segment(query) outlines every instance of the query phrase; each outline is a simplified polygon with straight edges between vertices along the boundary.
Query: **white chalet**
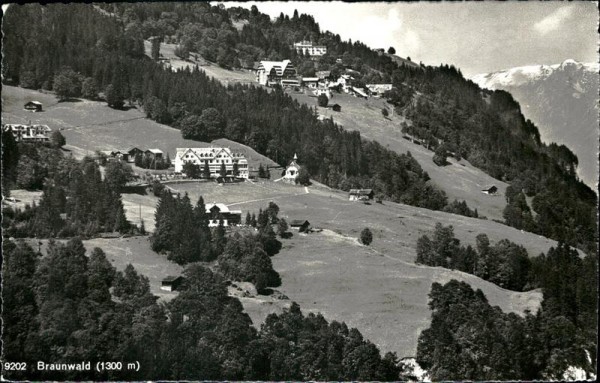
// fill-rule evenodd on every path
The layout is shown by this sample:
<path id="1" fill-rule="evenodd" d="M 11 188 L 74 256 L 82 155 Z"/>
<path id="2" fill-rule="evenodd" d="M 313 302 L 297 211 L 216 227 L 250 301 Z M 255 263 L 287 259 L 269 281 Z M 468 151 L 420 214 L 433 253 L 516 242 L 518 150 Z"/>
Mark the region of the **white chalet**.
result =
<path id="1" fill-rule="evenodd" d="M 276 84 L 280 84 L 293 83 L 293 85 L 299 85 L 299 81 L 297 79 L 297 72 L 290 60 L 284 60 L 282 61 L 261 61 L 256 74 L 256 81 L 262 85 L 268 86 Z"/>
<path id="2" fill-rule="evenodd" d="M 207 147 L 203 148 L 177 148 L 175 160 L 175 172 L 180 173 L 183 171 L 183 167 L 185 163 L 190 162 L 199 166 L 202 172 L 205 164 L 209 164 L 210 173 L 212 178 L 216 178 L 220 176 L 221 163 L 225 165 L 227 176 L 233 177 L 233 173 L 234 163 L 237 163 L 239 178 L 248 178 L 248 163 L 243 153 L 239 152 L 232 152 L 229 148 L 215 147 Z"/>

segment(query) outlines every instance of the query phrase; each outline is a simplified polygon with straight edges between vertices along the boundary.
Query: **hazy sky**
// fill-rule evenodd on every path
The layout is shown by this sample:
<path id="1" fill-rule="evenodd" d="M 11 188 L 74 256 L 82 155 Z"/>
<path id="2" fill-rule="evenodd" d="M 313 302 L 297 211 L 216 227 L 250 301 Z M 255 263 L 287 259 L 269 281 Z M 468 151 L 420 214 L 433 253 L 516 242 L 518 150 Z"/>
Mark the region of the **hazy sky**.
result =
<path id="1" fill-rule="evenodd" d="M 508 2 L 430 3 L 426 2 L 410 3 L 365 3 L 313 2 L 266 2 L 226 3 L 227 7 L 237 5 L 248 8 L 255 3 L 261 12 L 277 17 L 281 13 L 292 15 L 294 10 L 313 15 L 322 29 L 338 34 L 344 39 L 359 40 L 373 48 L 394 46 L 399 56 L 410 56 L 413 61 L 422 61 L 427 65 L 453 64 L 461 69 L 465 76 L 519 66 L 538 64 L 557 64 L 569 58 L 584 62 L 598 62 L 597 2 Z"/>

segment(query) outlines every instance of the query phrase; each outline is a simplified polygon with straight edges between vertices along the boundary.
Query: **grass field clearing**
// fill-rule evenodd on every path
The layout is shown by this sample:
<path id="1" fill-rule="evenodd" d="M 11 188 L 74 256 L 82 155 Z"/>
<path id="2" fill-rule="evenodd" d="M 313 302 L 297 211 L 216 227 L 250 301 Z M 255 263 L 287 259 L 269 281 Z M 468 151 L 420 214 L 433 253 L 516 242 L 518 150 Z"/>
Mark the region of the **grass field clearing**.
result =
<path id="1" fill-rule="evenodd" d="M 471 209 L 477 208 L 479 214 L 492 219 L 503 220 L 502 213 L 506 203 L 504 196 L 507 184 L 493 178 L 472 165 L 466 160 L 457 161 L 452 158 L 447 158 L 451 165 L 440 167 L 434 164 L 432 159 L 434 153 L 419 145 L 402 138 L 400 123 L 405 121 L 403 117 L 391 112 L 387 118 L 383 116 L 381 111 L 385 106 L 390 112 L 393 108 L 382 99 L 372 98 L 366 100 L 349 95 L 335 93 L 329 104 L 338 103 L 341 107 L 341 112 L 335 112 L 328 108 L 318 107 L 318 113 L 325 118 L 331 118 L 346 129 L 359 131 L 364 138 L 379 142 L 385 147 L 398 153 L 405 153 L 409 151 L 431 178 L 433 182 L 447 193 L 450 202 L 455 199 L 465 200 Z M 291 96 L 300 102 L 313 106 L 317 106 L 316 99 L 311 92 L 288 92 Z M 481 193 L 481 189 L 490 185 L 495 185 L 498 189 L 498 195 L 492 196 Z"/>

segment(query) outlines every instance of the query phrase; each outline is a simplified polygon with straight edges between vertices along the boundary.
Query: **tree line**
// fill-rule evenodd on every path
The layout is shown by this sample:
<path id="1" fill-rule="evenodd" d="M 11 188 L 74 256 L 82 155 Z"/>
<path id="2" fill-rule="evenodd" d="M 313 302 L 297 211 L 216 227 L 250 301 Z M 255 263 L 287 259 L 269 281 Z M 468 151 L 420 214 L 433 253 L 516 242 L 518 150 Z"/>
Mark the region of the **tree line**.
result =
<path id="1" fill-rule="evenodd" d="M 139 230 L 126 219 L 120 192 L 121 187 L 131 178 L 132 171 L 129 166 L 118 161 L 107 163 L 103 179 L 98 162 L 87 156 L 81 162 L 62 155 L 60 150 L 26 144 L 19 146 L 19 154 L 16 167 L 19 171 L 17 178 L 17 186 L 24 177 L 40 177 L 39 181 L 31 184 L 32 188 L 42 188 L 42 195 L 38 203 L 27 204 L 24 209 L 8 207 L 3 209 L 3 236 L 19 238 L 28 237 L 36 237 L 40 238 L 81 236 L 90 237 L 102 232 L 130 233 Z"/>
<path id="2" fill-rule="evenodd" d="M 454 237 L 454 231 L 452 226 L 447 226 L 437 223 L 431 239 L 428 235 L 421 236 L 417 241 L 417 252 L 416 263 L 431 266 L 439 266 L 451 269 L 456 269 L 479 277 L 506 289 L 517 291 L 524 291 L 533 289 L 537 287 L 532 263 L 524 247 L 504 239 L 491 246 L 489 239 L 485 233 L 477 235 L 475 249 L 470 245 L 460 246 L 460 240 Z"/>
<path id="3" fill-rule="evenodd" d="M 24 241 L 3 241 L 4 270 L 3 275 L 3 360 L 27 362 L 27 371 L 3 371 L 7 378 L 17 380 L 182 380 L 399 380 L 396 355 L 389 353 L 382 357 L 376 346 L 364 339 L 357 330 L 335 321 L 328 322 L 319 314 L 304 315 L 296 303 L 280 314 L 270 314 L 259 332 L 253 326 L 238 299 L 227 296 L 227 285 L 222 276 L 197 263 L 188 264 L 184 272 L 185 279 L 178 296 L 168 302 L 159 304 L 150 291 L 148 280 L 129 265 L 122 271 L 116 271 L 100 248 L 94 248 L 89 255 L 80 239 L 75 238 L 65 244 L 50 242 L 47 255 L 41 257 Z M 92 366 L 99 361 L 139 362 L 140 370 L 68 371 L 37 371 L 37 361 L 53 363 L 77 363 L 90 360 Z"/>
<path id="4" fill-rule="evenodd" d="M 536 257 L 529 258 L 525 249 L 507 240 L 502 240 L 492 246 L 484 234 L 478 235 L 476 249 L 461 246 L 453 234 L 452 228 L 438 224 L 432 239 L 425 236 L 419 238 L 417 262 L 434 266 L 442 266 L 471 273 L 507 289 L 522 291 L 541 288 L 543 295 L 541 306 L 536 313 L 526 312 L 524 317 L 503 313 L 499 307 L 491 307 L 480 290 L 474 291 L 468 284 L 454 280 L 443 286 L 437 283 L 432 284 L 429 304 L 433 314 L 430 328 L 423 331 L 418 339 L 417 362 L 428 371 L 433 380 L 539 380 L 561 379 L 570 366 L 582 368 L 589 377 L 596 373 L 597 305 L 597 258 L 591 254 L 581 258 L 576 250 L 563 243 Z"/>
<path id="5" fill-rule="evenodd" d="M 164 189 L 159 199 L 155 215 L 155 230 L 150 238 L 152 249 L 157 252 L 166 254 L 168 259 L 182 265 L 195 262 L 208 262 L 216 260 L 218 269 L 221 274 L 233 280 L 252 282 L 261 293 L 269 287 L 278 287 L 281 283 L 279 275 L 273 268 L 270 257 L 278 253 L 282 247 L 281 242 L 277 240 L 273 225 L 279 223 L 278 213 L 279 207 L 272 201 L 265 210 L 259 210 L 258 219 L 254 213 L 254 221 L 249 214 L 246 219 L 247 225 L 256 227 L 258 233 L 249 232 L 226 235 L 223 216 L 216 207 L 207 212 L 201 195 L 193 208 L 187 193 L 182 197 L 179 195 L 173 196 L 169 190 Z M 219 223 L 214 228 L 209 228 L 209 220 Z"/>

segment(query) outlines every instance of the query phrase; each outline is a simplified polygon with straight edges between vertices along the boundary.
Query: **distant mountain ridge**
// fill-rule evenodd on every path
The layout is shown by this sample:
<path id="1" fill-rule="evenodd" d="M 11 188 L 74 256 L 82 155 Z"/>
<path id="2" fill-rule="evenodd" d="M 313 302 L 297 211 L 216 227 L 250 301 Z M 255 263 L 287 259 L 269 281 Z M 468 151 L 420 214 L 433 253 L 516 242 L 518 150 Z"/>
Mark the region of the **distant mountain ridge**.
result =
<path id="1" fill-rule="evenodd" d="M 598 115 L 599 63 L 581 63 L 568 58 L 560 64 L 552 65 L 537 65 L 517 67 L 501 71 L 473 76 L 471 80 L 481 87 L 494 90 L 499 89 L 510 92 L 521 105 L 523 114 L 535 123 L 544 142 L 552 142 L 565 145 L 577 155 L 579 160 L 578 175 L 589 186 L 597 191 L 598 177 Z"/>

